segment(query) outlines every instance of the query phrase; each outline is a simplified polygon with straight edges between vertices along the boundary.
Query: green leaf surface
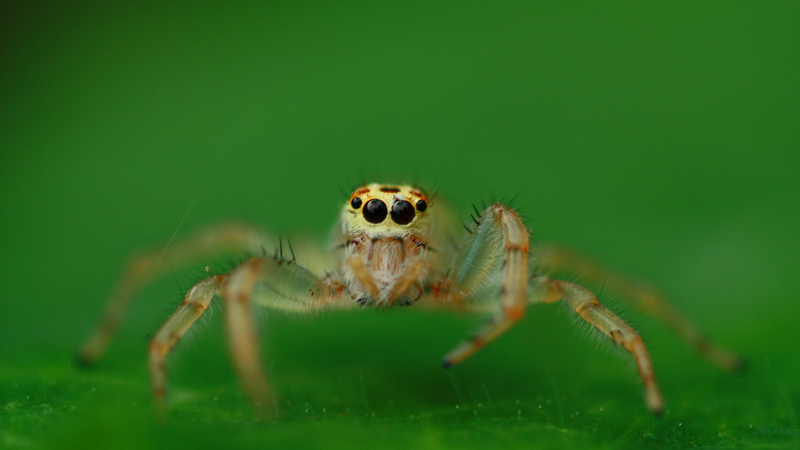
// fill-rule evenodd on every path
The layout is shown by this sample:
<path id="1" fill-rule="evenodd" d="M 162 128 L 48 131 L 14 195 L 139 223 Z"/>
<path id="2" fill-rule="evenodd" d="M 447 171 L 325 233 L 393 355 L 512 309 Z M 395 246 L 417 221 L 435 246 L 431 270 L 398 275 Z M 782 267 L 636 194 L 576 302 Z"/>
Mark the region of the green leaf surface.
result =
<path id="1" fill-rule="evenodd" d="M 168 4 L 164 3 L 4 2 L 0 6 L 0 411 L 0 448 L 95 448 L 800 448 L 800 355 L 797 350 L 800 288 L 800 2 L 772 2 L 568 3 L 306 3 Z M 268 422 L 257 421 L 241 391 L 226 350 L 219 306 L 180 345 L 169 363 L 168 424 L 155 420 L 146 365 L 147 341 L 206 270 L 230 267 L 230 262 L 200 261 L 191 271 L 171 273 L 141 291 L 107 356 L 92 368 L 75 368 L 73 356 L 96 322 L 127 258 L 141 247 L 161 250 L 204 225 L 235 219 L 260 224 L 278 236 L 312 236 L 323 243 L 350 188 L 362 180 L 419 182 L 466 215 L 472 202 L 515 196 L 535 240 L 561 243 L 660 289 L 716 342 L 745 356 L 750 364 L 742 374 L 726 374 L 696 355 L 664 326 L 595 287 L 603 302 L 637 328 L 648 346 L 666 402 L 665 415 L 655 418 L 644 406 L 641 383 L 628 355 L 576 322 L 576 316 L 560 305 L 532 306 L 519 326 L 460 366 L 444 371 L 440 358 L 474 331 L 483 318 L 414 310 L 329 312 L 306 316 L 268 312 L 260 318 L 263 360 L 274 386 L 280 417 Z"/>

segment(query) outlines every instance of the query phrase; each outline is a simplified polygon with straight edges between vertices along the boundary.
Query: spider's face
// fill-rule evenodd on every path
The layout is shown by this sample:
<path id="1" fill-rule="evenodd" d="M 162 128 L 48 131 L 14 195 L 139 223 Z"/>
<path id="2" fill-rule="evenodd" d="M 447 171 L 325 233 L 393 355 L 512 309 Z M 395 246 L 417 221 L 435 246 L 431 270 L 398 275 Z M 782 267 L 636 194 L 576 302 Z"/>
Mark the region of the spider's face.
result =
<path id="1" fill-rule="evenodd" d="M 423 192 L 414 187 L 406 185 L 392 185 L 371 184 L 357 188 L 343 209 L 342 216 L 343 232 L 350 237 L 364 233 L 372 237 L 402 237 L 412 234 L 424 240 L 427 236 L 430 225 L 428 198 Z"/>

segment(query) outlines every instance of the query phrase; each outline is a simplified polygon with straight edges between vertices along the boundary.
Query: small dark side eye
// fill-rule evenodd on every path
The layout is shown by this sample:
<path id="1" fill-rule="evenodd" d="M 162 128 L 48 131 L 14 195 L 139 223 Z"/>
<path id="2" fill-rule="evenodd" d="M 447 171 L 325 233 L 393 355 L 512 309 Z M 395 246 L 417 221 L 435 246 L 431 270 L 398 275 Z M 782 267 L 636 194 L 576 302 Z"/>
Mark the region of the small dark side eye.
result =
<path id="1" fill-rule="evenodd" d="M 416 204 L 417 210 L 421 212 L 425 211 L 427 208 L 427 203 L 423 200 L 419 200 Z"/>
<path id="2" fill-rule="evenodd" d="M 361 206 L 363 202 L 361 198 L 360 197 L 356 197 L 351 200 L 351 204 L 352 208 L 357 209 L 359 209 Z"/>

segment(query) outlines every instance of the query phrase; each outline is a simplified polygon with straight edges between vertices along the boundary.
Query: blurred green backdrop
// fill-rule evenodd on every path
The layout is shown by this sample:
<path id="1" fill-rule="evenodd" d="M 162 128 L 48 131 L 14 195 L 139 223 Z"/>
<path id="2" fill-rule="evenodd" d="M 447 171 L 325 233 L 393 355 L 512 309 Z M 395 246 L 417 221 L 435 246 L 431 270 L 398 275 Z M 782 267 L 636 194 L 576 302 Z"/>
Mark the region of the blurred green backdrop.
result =
<path id="1" fill-rule="evenodd" d="M 800 358 L 797 354 L 800 268 L 800 2 L 778 1 L 639 4 L 418 2 L 173 4 L 3 2 L 0 6 L 0 271 L 3 287 L 0 320 L 0 447 L 261 445 L 430 447 L 499 445 L 557 447 L 592 444 L 601 447 L 718 445 L 791 446 L 800 443 Z M 181 237 L 202 225 L 233 218 L 259 223 L 278 234 L 306 232 L 323 238 L 329 231 L 346 190 L 361 179 L 420 181 L 462 210 L 483 197 L 517 195 L 535 239 L 560 242 L 658 286 L 717 341 L 748 356 L 751 366 L 743 376 L 725 375 L 698 358 L 660 324 L 626 311 L 649 345 L 668 405 L 665 417 L 653 420 L 642 403 L 640 383 L 627 357 L 594 345 L 571 327 L 572 316 L 559 307 L 535 307 L 521 326 L 451 373 L 440 370 L 439 358 L 474 329 L 477 319 L 412 312 L 329 314 L 309 318 L 272 315 L 264 319 L 265 357 L 285 412 L 276 424 L 254 422 L 230 368 L 217 315 L 181 349 L 172 366 L 172 423 L 166 432 L 152 420 L 145 362 L 147 338 L 174 308 L 191 282 L 176 275 L 145 290 L 107 358 L 94 370 L 73 369 L 71 355 L 94 324 L 126 257 L 135 249 Z"/>

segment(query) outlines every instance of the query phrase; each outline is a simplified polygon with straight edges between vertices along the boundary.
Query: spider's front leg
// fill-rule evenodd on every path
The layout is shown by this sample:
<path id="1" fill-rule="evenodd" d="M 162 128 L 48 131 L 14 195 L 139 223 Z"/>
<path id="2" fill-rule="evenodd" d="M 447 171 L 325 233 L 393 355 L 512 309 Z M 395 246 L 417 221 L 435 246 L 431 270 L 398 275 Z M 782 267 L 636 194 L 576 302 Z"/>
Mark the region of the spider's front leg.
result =
<path id="1" fill-rule="evenodd" d="M 436 290 L 443 299 L 474 308 L 479 307 L 479 302 L 487 297 L 493 300 L 499 288 L 499 306 L 490 322 L 469 340 L 446 355 L 442 363 L 445 368 L 461 363 L 482 347 L 498 338 L 523 317 L 527 303 L 529 232 L 518 215 L 512 208 L 499 204 L 493 204 L 478 218 L 478 224 L 471 234 L 466 245 L 459 254 L 451 277 L 441 282 Z"/>
<path id="2" fill-rule="evenodd" d="M 297 312 L 310 312 L 325 306 L 347 306 L 350 302 L 335 303 L 342 291 L 335 281 L 328 279 L 319 279 L 292 260 L 286 260 L 279 257 L 252 258 L 228 274 L 209 278 L 201 282 L 189 291 L 183 304 L 167 321 L 156 334 L 150 346 L 150 368 L 154 394 L 158 408 L 162 408 L 166 382 L 164 360 L 180 338 L 200 316 L 216 293 L 222 295 L 225 311 L 227 341 L 233 364 L 247 394 L 262 417 L 272 417 L 278 412 L 270 384 L 260 362 L 258 333 L 253 318 L 253 307 L 258 306 Z"/>
<path id="3" fill-rule="evenodd" d="M 486 309 L 486 300 L 494 300 L 499 286 L 499 307 L 490 323 L 469 340 L 446 355 L 442 365 L 449 367 L 465 360 L 483 346 L 497 338 L 514 325 L 523 316 L 527 303 L 548 303 L 563 299 L 587 321 L 621 345 L 635 357 L 645 387 L 647 404 L 653 412 L 660 413 L 663 408 L 663 400 L 657 385 L 648 353 L 640 337 L 631 327 L 600 304 L 596 297 L 587 289 L 572 283 L 539 277 L 529 280 L 528 253 L 529 246 L 528 231 L 515 211 L 503 205 L 495 204 L 482 214 L 466 245 L 459 254 L 452 277 L 442 279 L 439 284 L 434 286 L 434 292 L 444 299 L 462 303 L 466 308 L 474 310 Z"/>

